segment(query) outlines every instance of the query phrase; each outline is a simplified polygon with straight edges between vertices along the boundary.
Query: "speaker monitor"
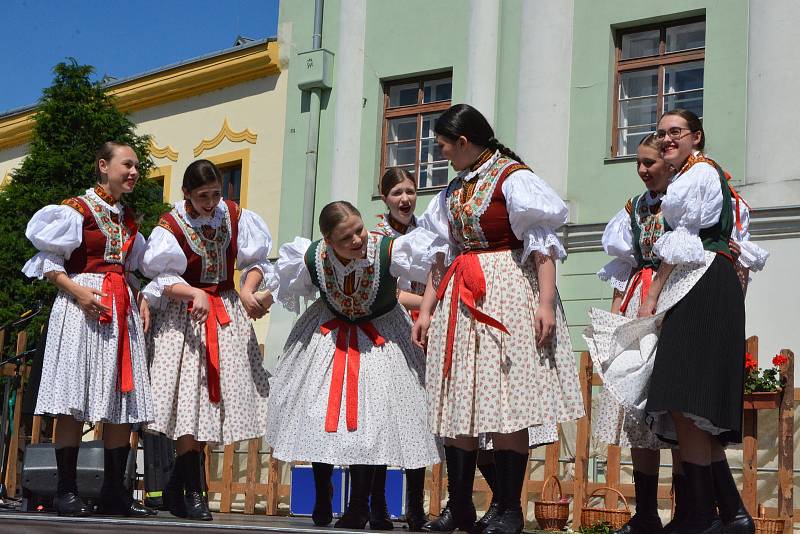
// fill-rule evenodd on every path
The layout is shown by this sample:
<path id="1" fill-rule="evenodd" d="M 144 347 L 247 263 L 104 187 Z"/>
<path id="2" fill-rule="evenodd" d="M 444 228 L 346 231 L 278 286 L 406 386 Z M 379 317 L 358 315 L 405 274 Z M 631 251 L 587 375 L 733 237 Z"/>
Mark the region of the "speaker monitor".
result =
<path id="1" fill-rule="evenodd" d="M 57 487 L 57 471 L 54 444 L 32 444 L 27 446 L 25 451 L 22 476 L 22 487 L 26 491 L 39 496 L 55 496 Z M 76 482 L 80 496 L 86 498 L 100 498 L 104 475 L 104 456 L 103 441 L 93 441 L 83 442 L 80 447 L 78 457 Z"/>

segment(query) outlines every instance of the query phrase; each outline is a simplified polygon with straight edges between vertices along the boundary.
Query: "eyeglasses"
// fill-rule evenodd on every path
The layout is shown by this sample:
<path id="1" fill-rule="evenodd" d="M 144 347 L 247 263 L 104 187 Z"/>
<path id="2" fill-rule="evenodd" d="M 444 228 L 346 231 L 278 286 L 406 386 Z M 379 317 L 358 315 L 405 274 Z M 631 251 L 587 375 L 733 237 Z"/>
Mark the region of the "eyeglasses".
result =
<path id="1" fill-rule="evenodd" d="M 659 140 L 664 140 L 668 135 L 672 140 L 677 140 L 682 138 L 681 131 L 686 130 L 692 132 L 691 128 L 676 127 L 672 127 L 667 130 L 660 129 L 655 131 L 655 138 Z"/>

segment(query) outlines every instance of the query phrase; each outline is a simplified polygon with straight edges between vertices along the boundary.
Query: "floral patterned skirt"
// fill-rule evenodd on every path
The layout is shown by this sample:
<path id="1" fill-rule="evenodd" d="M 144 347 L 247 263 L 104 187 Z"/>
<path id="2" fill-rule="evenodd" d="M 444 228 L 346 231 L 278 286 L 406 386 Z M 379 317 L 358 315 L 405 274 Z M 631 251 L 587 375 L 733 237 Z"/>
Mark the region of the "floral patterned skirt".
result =
<path id="1" fill-rule="evenodd" d="M 185 302 L 169 299 L 166 306 L 153 316 L 151 379 L 155 412 L 155 420 L 148 429 L 163 433 L 173 439 L 183 435 L 192 435 L 197 440 L 224 444 L 263 436 L 266 426 L 266 412 L 269 389 L 269 375 L 262 364 L 262 356 L 252 324 L 243 307 L 235 290 L 222 291 L 220 295 L 231 321 L 227 326 L 218 326 L 220 401 L 216 403 L 209 400 L 205 323 L 196 323 L 191 319 Z"/>
<path id="2" fill-rule="evenodd" d="M 154 419 L 147 367 L 145 338 L 135 300 L 128 290 L 132 304 L 127 318 L 134 389 L 129 393 L 121 393 L 117 385 L 118 375 L 117 345 L 120 339 L 115 305 L 111 322 L 105 323 L 89 319 L 73 297 L 59 291 L 51 310 L 41 379 L 35 411 L 37 415 L 71 415 L 80 421 L 113 423 L 145 423 Z M 83 273 L 72 276 L 72 280 L 82 286 L 100 290 L 103 284 L 104 274 Z"/>
<path id="3" fill-rule="evenodd" d="M 521 263 L 522 250 L 478 253 L 486 285 L 485 297 L 476 303 L 478 310 L 503 323 L 509 334 L 475 320 L 465 305 L 459 302 L 456 316 L 451 366 L 448 376 L 443 376 L 451 297 L 453 293 L 454 278 L 450 279 L 445 295 L 435 312 L 429 333 L 426 382 L 428 397 L 429 425 L 434 433 L 442 437 L 475 436 L 487 433 L 510 433 L 525 429 L 537 439 L 549 440 L 553 436 L 556 423 L 578 419 L 585 414 L 578 379 L 577 368 L 561 303 L 557 298 L 556 307 L 556 328 L 550 344 L 540 350 L 535 343 L 534 314 L 538 306 L 539 292 L 536 268 L 532 260 Z"/>

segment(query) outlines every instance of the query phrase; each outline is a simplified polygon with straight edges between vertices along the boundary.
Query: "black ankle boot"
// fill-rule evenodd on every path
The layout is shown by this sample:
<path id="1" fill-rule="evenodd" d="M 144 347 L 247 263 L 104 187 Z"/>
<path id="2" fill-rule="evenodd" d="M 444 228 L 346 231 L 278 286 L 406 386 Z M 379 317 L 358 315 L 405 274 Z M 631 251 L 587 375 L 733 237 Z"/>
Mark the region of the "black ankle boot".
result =
<path id="1" fill-rule="evenodd" d="M 674 509 L 671 521 L 664 526 L 662 534 L 679 534 L 682 530 L 685 521 L 690 514 L 691 502 L 688 498 L 688 490 L 685 475 L 674 473 L 672 483 L 674 503 Z"/>
<path id="2" fill-rule="evenodd" d="M 144 506 L 140 501 L 133 499 L 132 488 L 127 488 L 125 484 L 125 478 L 130 452 L 130 445 L 111 449 L 104 449 L 104 479 L 99 512 L 104 515 L 112 515 L 134 517 L 144 517 L 157 514 L 157 511 Z"/>
<path id="3" fill-rule="evenodd" d="M 476 521 L 476 513 L 472 498 L 472 493 L 477 456 L 477 451 L 468 451 L 452 446 L 445 446 L 448 481 L 448 504 L 437 519 L 425 523 L 422 527 L 422 531 L 441 532 L 451 532 L 455 530 L 471 531 Z"/>
<path id="4" fill-rule="evenodd" d="M 476 522 L 472 532 L 474 534 L 481 534 L 488 524 L 499 516 L 500 512 L 500 508 L 498 500 L 498 491 L 496 481 L 496 467 L 492 458 L 492 461 L 484 464 L 478 464 L 478 468 L 492 493 L 492 499 L 487 510 L 483 516 Z"/>
<path id="5" fill-rule="evenodd" d="M 369 497 L 372 486 L 373 466 L 369 465 L 351 465 L 349 469 L 351 485 L 350 498 L 346 511 L 334 524 L 334 528 L 364 529 L 369 518 Z"/>
<path id="6" fill-rule="evenodd" d="M 614 534 L 661 534 L 663 528 L 658 513 L 657 493 L 658 489 L 658 475 L 649 475 L 635 470 L 633 474 L 635 490 L 636 511 L 633 517 L 624 525 L 619 529 L 614 531 Z"/>
<path id="7" fill-rule="evenodd" d="M 393 530 L 393 525 L 386 501 L 385 490 L 387 466 L 383 465 L 373 466 L 373 476 L 370 495 L 370 512 L 369 525 L 371 530 Z"/>
<path id="8" fill-rule="evenodd" d="M 686 478 L 688 493 L 688 499 L 693 503 L 691 511 L 682 528 L 681 534 L 723 534 L 724 530 L 722 523 L 717 514 L 715 505 L 711 465 L 704 466 L 686 462 L 682 462 L 684 473 Z"/>
<path id="9" fill-rule="evenodd" d="M 520 534 L 524 528 L 525 520 L 521 505 L 521 495 L 528 459 L 528 455 L 509 450 L 496 450 L 494 454 L 497 477 L 498 500 L 500 514 L 494 519 L 489 522 L 483 532 L 485 534 Z"/>
<path id="10" fill-rule="evenodd" d="M 63 447 L 59 449 L 55 449 L 58 479 L 57 484 L 57 491 L 54 501 L 54 506 L 59 516 L 76 517 L 83 517 L 91 515 L 91 510 L 82 500 L 78 495 L 76 480 L 77 460 L 79 447 Z"/>
<path id="11" fill-rule="evenodd" d="M 173 468 L 168 481 L 164 488 L 162 495 L 165 509 L 175 516 L 182 518 L 186 518 L 186 509 L 183 497 L 184 495 L 184 484 L 182 476 L 182 465 L 186 455 L 175 457 Z"/>
<path id="12" fill-rule="evenodd" d="M 332 511 L 332 504 L 333 486 L 331 481 L 333 469 L 332 464 L 313 462 L 312 466 L 315 488 L 315 502 L 312 514 L 312 520 L 316 526 L 327 526 L 331 523 L 333 518 Z"/>
<path id="13" fill-rule="evenodd" d="M 424 487 L 426 468 L 422 468 L 405 470 L 406 484 L 406 508 L 405 517 L 409 532 L 417 532 L 422 531 L 422 527 L 429 519 L 424 510 Z"/>
<path id="14" fill-rule="evenodd" d="M 183 500 L 186 513 L 186 518 L 191 519 L 209 521 L 213 519 L 204 496 L 203 492 L 205 485 L 204 479 L 205 474 L 201 466 L 200 452 L 192 450 L 178 457 L 180 461 L 181 473 L 184 483 L 185 490 L 184 491 Z"/>
<path id="15" fill-rule="evenodd" d="M 754 521 L 744 506 L 739 492 L 731 473 L 727 460 L 711 463 L 715 498 L 720 517 L 723 523 L 726 534 L 755 534 L 755 529 Z"/>

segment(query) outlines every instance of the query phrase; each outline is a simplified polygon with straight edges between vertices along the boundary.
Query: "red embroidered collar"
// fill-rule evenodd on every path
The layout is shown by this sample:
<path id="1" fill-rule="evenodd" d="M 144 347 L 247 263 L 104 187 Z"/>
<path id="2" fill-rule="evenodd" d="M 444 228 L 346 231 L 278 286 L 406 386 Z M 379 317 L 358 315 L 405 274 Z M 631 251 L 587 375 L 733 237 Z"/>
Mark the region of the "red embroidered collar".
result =
<path id="1" fill-rule="evenodd" d="M 94 192 L 98 197 L 109 205 L 112 206 L 116 205 L 118 201 L 110 194 L 99 184 L 96 184 L 94 190 Z"/>

